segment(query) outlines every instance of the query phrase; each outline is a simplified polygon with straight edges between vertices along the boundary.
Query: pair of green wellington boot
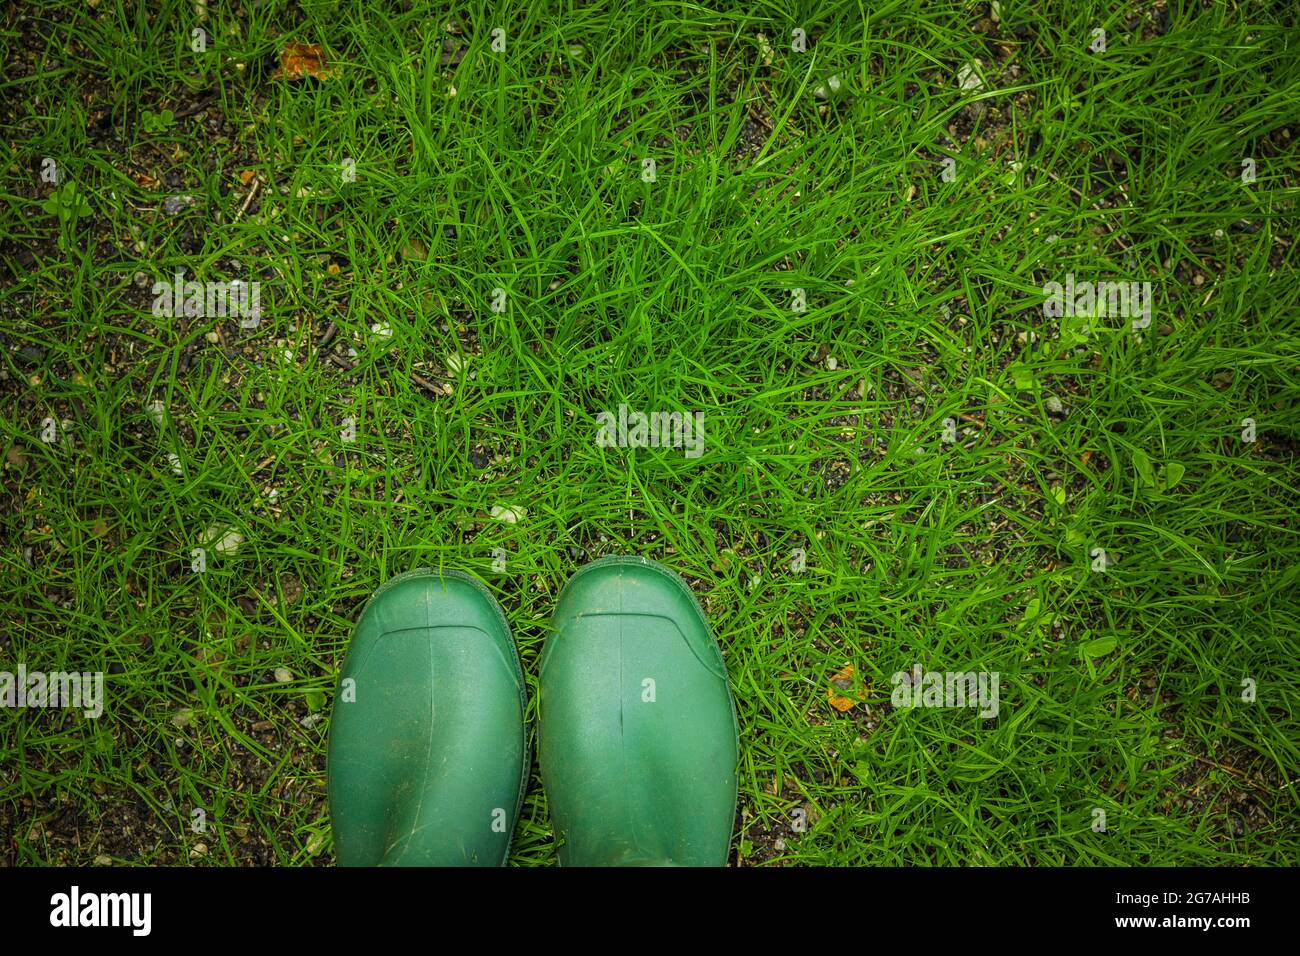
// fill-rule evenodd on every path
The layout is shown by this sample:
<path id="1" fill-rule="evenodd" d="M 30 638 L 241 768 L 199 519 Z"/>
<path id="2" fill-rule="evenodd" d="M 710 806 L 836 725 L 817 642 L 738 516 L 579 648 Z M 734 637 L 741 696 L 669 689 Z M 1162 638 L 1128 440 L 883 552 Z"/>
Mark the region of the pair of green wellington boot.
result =
<path id="1" fill-rule="evenodd" d="M 576 571 L 559 597 L 540 662 L 539 761 L 563 865 L 574 866 L 725 866 L 736 806 L 737 723 L 722 656 L 700 607 L 679 577 L 657 562 L 635 557 L 607 557 Z M 328 758 L 328 790 L 335 845 L 339 865 L 498 866 L 506 861 L 530 766 L 523 675 L 511 634 L 500 607 L 482 584 L 460 572 L 420 569 L 394 577 L 376 592 L 363 610 L 344 663 L 333 709 Z"/>

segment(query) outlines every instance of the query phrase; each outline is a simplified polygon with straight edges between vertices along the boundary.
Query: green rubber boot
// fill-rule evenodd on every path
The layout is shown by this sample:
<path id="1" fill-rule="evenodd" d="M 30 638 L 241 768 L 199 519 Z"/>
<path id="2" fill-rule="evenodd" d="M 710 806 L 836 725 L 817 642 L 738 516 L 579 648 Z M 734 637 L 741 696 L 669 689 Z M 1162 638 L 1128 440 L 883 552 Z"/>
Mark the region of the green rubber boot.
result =
<path id="1" fill-rule="evenodd" d="M 726 866 L 737 800 L 737 725 L 722 655 L 702 612 L 688 588 L 670 569 L 639 557 L 606 557 L 583 567 L 571 578 L 559 597 L 540 663 L 539 759 L 543 782 L 560 846 L 560 863 L 570 866 L 612 866 L 635 865 Z"/>
<path id="2" fill-rule="evenodd" d="M 333 708 L 328 757 L 328 794 L 338 864 L 345 866 L 393 865 L 496 866 L 505 862 L 523 794 L 529 762 L 524 720 L 525 696 L 521 668 L 507 622 L 495 600 L 481 584 L 461 572 L 419 569 L 394 577 L 377 590 L 362 611 L 343 666 Z"/>

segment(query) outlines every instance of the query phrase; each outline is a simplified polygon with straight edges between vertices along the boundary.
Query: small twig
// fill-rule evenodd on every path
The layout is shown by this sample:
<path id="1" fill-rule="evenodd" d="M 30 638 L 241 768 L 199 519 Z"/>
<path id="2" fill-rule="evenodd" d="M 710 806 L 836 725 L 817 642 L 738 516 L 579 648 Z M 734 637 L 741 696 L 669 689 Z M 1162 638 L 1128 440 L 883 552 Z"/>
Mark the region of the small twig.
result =
<path id="1" fill-rule="evenodd" d="M 747 112 L 751 119 L 765 130 L 770 135 L 773 129 L 770 122 L 758 112 L 756 108 L 751 104 L 747 104 Z"/>
<path id="2" fill-rule="evenodd" d="M 411 373 L 410 378 L 411 382 L 424 390 L 437 397 L 443 397 L 443 392 L 438 386 L 415 373 Z M 331 353 L 328 357 L 334 364 L 347 372 L 351 373 L 356 371 L 355 366 L 342 357 Z"/>
<path id="3" fill-rule="evenodd" d="M 210 90 L 189 106 L 182 110 L 174 111 L 173 115 L 175 119 L 179 119 L 188 117 L 204 110 L 217 97 L 217 90 Z"/>
<path id="4" fill-rule="evenodd" d="M 319 342 L 317 347 L 320 349 L 327 347 L 337 334 L 338 328 L 335 322 L 331 320 L 325 332 Z"/>
<path id="5" fill-rule="evenodd" d="M 1253 781 L 1243 772 L 1231 767 L 1221 764 L 1200 756 L 1196 756 L 1195 759 L 1209 766 L 1215 767 L 1240 779 L 1253 788 L 1261 789 L 1272 794 L 1273 790 L 1261 781 Z"/>
<path id="6" fill-rule="evenodd" d="M 443 393 L 441 389 L 437 386 L 423 378 L 415 373 L 411 373 L 411 381 L 420 387 L 437 396 L 442 397 Z"/>
<path id="7" fill-rule="evenodd" d="M 240 209 L 234 218 L 234 221 L 238 221 L 242 217 L 261 188 L 261 179 L 254 179 L 253 185 L 245 199 Z"/>

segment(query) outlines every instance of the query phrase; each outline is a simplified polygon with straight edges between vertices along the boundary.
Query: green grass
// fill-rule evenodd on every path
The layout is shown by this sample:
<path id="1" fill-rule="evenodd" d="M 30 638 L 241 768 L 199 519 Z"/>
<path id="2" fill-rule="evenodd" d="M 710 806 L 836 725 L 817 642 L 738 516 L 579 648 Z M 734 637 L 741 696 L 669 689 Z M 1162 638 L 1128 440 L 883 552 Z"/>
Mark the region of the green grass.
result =
<path id="1" fill-rule="evenodd" d="M 983 3 L 668 4 L 485 5 L 433 13 L 390 13 L 369 2 L 264 3 L 237 19 L 212 3 L 207 53 L 191 52 L 192 3 L 165 2 L 147 19 L 108 0 L 33 5 L 5 13 L 0 307 L 3 471 L 0 668 L 106 671 L 105 716 L 0 709 L 0 861 L 16 863 L 332 863 L 323 769 L 329 707 L 355 612 L 382 580 L 418 564 L 462 568 L 484 579 L 508 613 L 536 709 L 536 666 L 554 597 L 576 567 L 603 553 L 644 554 L 687 577 L 725 651 L 742 730 L 735 859 L 742 864 L 1296 864 L 1297 858 L 1297 315 L 1295 216 L 1300 62 L 1292 20 L 1267 3 L 1173 3 L 1160 31 L 1147 4 L 1004 2 L 996 25 Z M 1066 278 L 1150 280 L 1156 300 L 1151 328 L 1044 317 L 1042 287 Z M 153 316 L 148 286 L 181 267 L 189 278 L 261 280 L 265 321 Z M 595 416 L 619 407 L 704 412 L 706 454 L 597 447 Z M 1001 674 L 1000 712 L 890 709 L 891 675 L 912 667 Z M 522 866 L 556 861 L 545 795 L 534 770 L 511 857 Z M 290 39 L 321 43 L 341 74 L 328 82 L 271 82 L 266 62 Z M 92 210 L 66 224 L 44 210 L 48 156 Z M 868 702 L 841 714 L 827 701 L 832 676 L 852 662 Z M 245 542 L 192 574 L 189 551 L 225 525 Z M 848 94 L 823 109 L 813 90 L 833 74 Z M 963 91 L 957 72 L 978 57 L 987 86 Z M 68 421 L 67 441 L 41 442 L 46 418 Z M 517 525 L 491 519 L 494 505 L 528 509 Z M 444 39 L 462 45 L 463 59 L 440 66 Z M 808 53 L 789 50 L 793 27 L 808 31 Z M 1108 32 L 1104 54 L 1086 49 L 1096 26 Z M 170 217 L 165 196 L 195 198 Z M 207 112 L 178 115 L 209 91 Z"/>

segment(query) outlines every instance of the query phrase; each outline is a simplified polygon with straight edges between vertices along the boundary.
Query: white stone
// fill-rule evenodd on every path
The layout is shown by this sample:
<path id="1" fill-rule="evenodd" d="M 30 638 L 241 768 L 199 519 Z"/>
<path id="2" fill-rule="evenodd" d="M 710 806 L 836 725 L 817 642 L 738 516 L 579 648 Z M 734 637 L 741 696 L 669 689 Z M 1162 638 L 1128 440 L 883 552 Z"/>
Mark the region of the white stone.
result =
<path id="1" fill-rule="evenodd" d="M 495 505 L 491 507 L 490 515 L 493 520 L 498 520 L 506 523 L 515 524 L 527 515 L 527 510 L 521 507 Z"/>

